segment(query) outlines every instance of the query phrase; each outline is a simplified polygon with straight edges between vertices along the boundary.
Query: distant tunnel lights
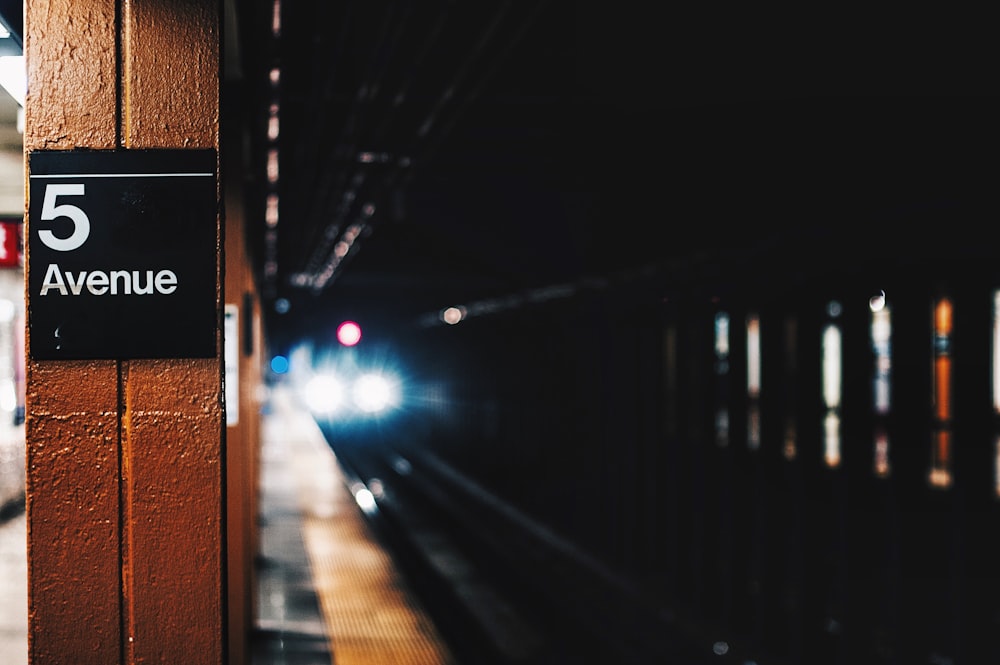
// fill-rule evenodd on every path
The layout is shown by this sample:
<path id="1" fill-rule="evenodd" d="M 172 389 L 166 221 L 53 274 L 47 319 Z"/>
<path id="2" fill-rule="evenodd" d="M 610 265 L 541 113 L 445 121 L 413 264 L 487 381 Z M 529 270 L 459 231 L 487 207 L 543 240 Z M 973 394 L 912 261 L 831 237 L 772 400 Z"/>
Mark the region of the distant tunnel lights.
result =
<path id="1" fill-rule="evenodd" d="M 444 323 L 451 325 L 457 324 L 464 319 L 467 313 L 466 309 L 463 307 L 449 307 L 441 311 L 440 318 Z"/>
<path id="2" fill-rule="evenodd" d="M 305 399 L 311 411 L 321 414 L 331 414 L 338 410 L 345 398 L 345 390 L 341 382 L 329 375 L 318 375 L 311 378 L 305 388 Z"/>
<path id="3" fill-rule="evenodd" d="M 354 387 L 354 401 L 358 408 L 365 413 L 377 413 L 384 410 L 395 403 L 396 399 L 394 386 L 386 378 L 376 374 L 368 374 L 359 378 Z"/>
<path id="4" fill-rule="evenodd" d="M 376 373 L 368 372 L 354 377 L 341 374 L 335 376 L 329 373 L 316 374 L 305 384 L 304 397 L 308 408 L 315 414 L 328 417 L 339 413 L 338 417 L 349 419 L 355 416 L 368 417 L 383 413 L 399 405 L 400 393 L 398 381 L 393 378 Z"/>

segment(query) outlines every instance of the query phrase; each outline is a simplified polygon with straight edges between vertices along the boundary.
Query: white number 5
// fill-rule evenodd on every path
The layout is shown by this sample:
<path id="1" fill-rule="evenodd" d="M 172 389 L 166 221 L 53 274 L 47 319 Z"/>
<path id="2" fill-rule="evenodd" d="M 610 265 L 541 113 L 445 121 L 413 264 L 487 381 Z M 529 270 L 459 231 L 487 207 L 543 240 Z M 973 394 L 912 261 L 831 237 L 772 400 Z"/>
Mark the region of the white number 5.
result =
<path id="1" fill-rule="evenodd" d="M 61 195 L 68 196 L 84 196 L 85 188 L 83 183 L 75 184 L 46 184 L 40 220 L 51 220 L 61 217 L 68 217 L 73 223 L 73 232 L 66 238 L 59 238 L 49 229 L 38 230 L 39 239 L 48 247 L 57 251 L 71 251 L 80 247 L 88 238 L 90 231 L 90 222 L 88 217 L 82 209 L 74 205 L 66 204 L 56 205 L 56 198 Z"/>

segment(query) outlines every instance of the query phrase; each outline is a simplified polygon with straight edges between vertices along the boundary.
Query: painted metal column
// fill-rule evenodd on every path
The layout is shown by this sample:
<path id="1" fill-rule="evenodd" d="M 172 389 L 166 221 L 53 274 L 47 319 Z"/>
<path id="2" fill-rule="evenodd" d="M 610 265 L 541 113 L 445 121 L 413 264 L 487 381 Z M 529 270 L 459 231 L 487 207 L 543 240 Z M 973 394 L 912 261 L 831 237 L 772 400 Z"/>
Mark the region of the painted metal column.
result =
<path id="1" fill-rule="evenodd" d="M 215 331 L 219 353 L 215 358 L 32 360 L 28 330 L 26 442 L 29 594 L 29 657 L 31 664 L 226 663 L 225 431 L 222 386 L 221 304 Z M 220 3 L 211 0 L 25 0 L 25 49 L 28 72 L 24 143 L 26 152 L 45 150 L 215 149 L 219 148 Z M 217 207 L 215 218 L 217 303 L 221 303 L 221 226 Z"/>

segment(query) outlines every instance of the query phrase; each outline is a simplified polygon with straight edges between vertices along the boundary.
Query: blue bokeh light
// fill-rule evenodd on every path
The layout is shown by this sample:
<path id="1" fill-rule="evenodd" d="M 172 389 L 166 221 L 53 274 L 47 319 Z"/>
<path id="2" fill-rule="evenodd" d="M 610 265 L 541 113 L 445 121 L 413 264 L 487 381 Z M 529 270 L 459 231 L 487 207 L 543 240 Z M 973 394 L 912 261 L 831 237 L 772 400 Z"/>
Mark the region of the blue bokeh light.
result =
<path id="1" fill-rule="evenodd" d="M 289 371 L 289 361 L 284 355 L 276 355 L 271 360 L 270 367 L 271 365 L 271 370 L 277 374 L 283 374 Z"/>

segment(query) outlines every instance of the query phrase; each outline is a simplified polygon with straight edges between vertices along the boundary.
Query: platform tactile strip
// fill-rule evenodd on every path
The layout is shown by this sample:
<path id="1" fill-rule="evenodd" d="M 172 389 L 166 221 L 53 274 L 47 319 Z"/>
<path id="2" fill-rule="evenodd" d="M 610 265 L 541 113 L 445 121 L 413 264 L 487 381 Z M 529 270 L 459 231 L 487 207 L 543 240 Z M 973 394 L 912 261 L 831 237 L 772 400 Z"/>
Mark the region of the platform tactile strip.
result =
<path id="1" fill-rule="evenodd" d="M 453 665 L 453 660 L 434 626 L 425 615 L 396 571 L 390 556 L 372 542 L 359 513 L 345 489 L 345 497 L 329 517 L 307 517 L 303 525 L 303 533 L 313 570 L 314 584 L 328 628 L 335 665 Z"/>
<path id="2" fill-rule="evenodd" d="M 349 490 L 336 458 L 315 421 L 301 410 L 293 408 L 286 393 L 277 401 L 275 410 L 283 416 L 280 437 L 287 447 L 273 451 L 292 463 L 302 516 L 301 529 L 314 587 L 330 643 L 333 665 L 457 665 L 456 661 L 434 625 L 397 570 L 391 556 L 381 548 Z"/>

